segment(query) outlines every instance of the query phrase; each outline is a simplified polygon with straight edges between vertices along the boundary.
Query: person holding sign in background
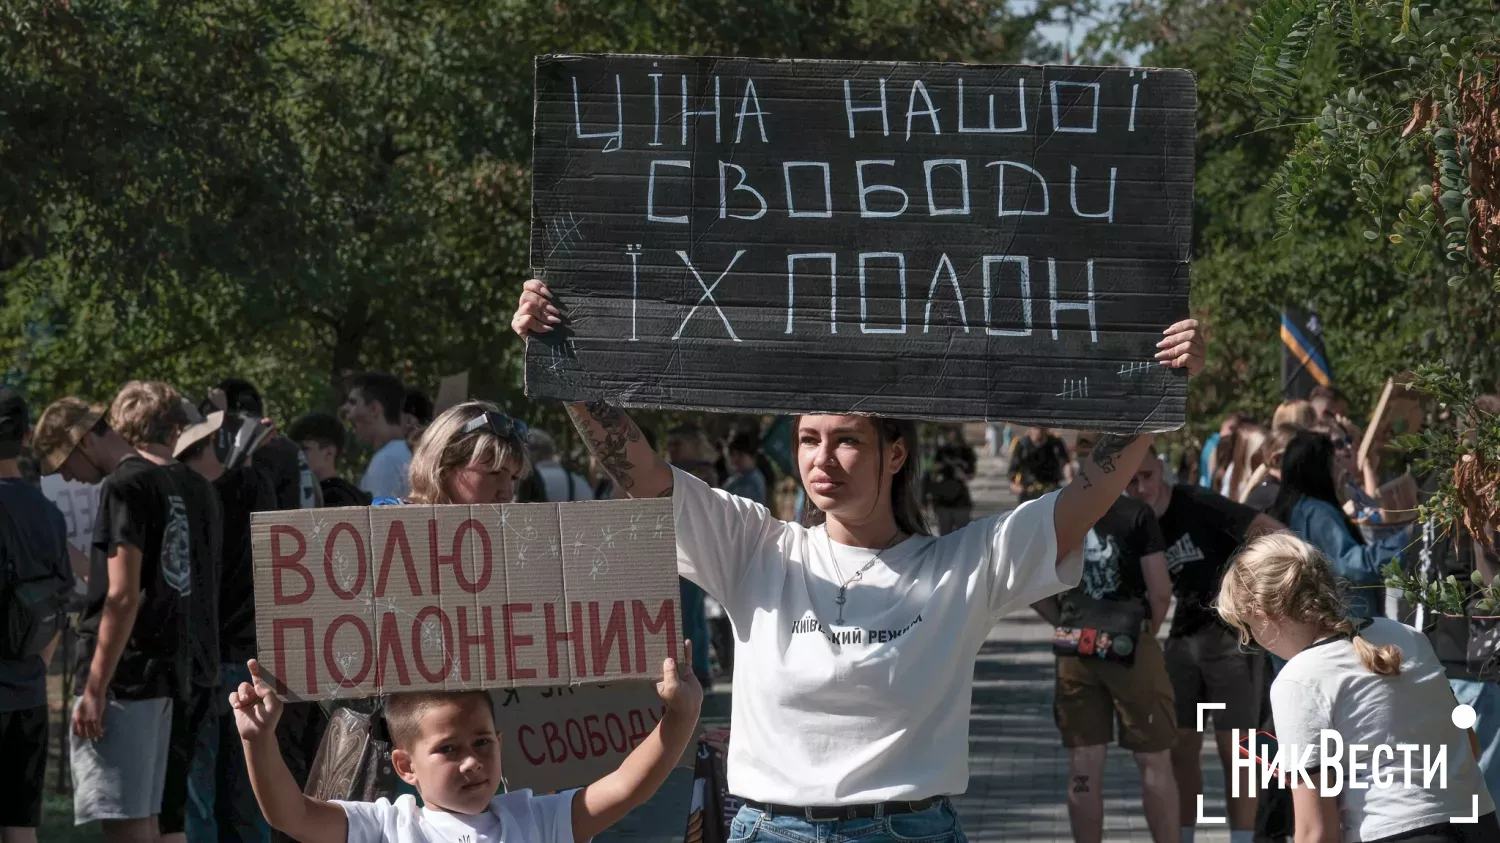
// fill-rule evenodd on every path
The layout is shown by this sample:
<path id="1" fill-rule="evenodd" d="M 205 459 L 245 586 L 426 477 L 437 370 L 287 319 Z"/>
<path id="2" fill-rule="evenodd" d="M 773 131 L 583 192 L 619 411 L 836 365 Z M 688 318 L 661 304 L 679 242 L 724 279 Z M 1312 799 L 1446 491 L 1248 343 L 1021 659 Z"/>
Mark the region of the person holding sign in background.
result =
<path id="1" fill-rule="evenodd" d="M 410 795 L 368 803 L 317 800 L 302 793 L 281 756 L 274 732 L 283 706 L 277 694 L 262 678 L 256 660 L 247 662 L 253 679 L 230 696 L 256 796 L 271 825 L 304 843 L 423 843 L 445 841 L 477 843 L 585 843 L 613 825 L 659 790 L 694 736 L 703 694 L 691 671 L 679 672 L 676 659 L 666 658 L 656 688 L 667 709 L 649 736 L 631 751 L 618 770 L 585 787 L 540 797 L 525 789 L 496 796 L 502 780 L 500 738 L 496 730 L 491 695 L 485 691 L 419 692 L 391 695 L 384 707 L 394 746 L 390 759 L 401 779 L 421 792 L 422 806 Z"/>
<path id="2" fill-rule="evenodd" d="M 867 843 L 894 839 L 966 840 L 948 797 L 967 789 L 967 728 L 974 659 L 997 617 L 1077 585 L 1086 533 L 1119 497 L 1153 441 L 1153 434 L 1104 438 L 1075 482 L 1007 515 L 978 520 L 941 538 L 931 537 L 921 516 L 917 434 L 911 421 L 866 416 L 804 415 L 797 420 L 796 459 L 809 502 L 805 525 L 780 521 L 763 507 L 724 492 L 668 464 L 647 446 L 638 427 L 622 411 L 603 402 L 571 403 L 568 410 L 590 450 L 630 496 L 673 498 L 679 571 L 724 605 L 735 628 L 737 653 L 727 785 L 745 803 L 730 834 L 738 841 L 859 835 Z M 524 338 L 551 332 L 565 320 L 543 281 L 528 280 L 511 325 Z M 1197 372 L 1205 350 L 1195 320 L 1168 327 L 1155 358 L 1162 364 Z"/>

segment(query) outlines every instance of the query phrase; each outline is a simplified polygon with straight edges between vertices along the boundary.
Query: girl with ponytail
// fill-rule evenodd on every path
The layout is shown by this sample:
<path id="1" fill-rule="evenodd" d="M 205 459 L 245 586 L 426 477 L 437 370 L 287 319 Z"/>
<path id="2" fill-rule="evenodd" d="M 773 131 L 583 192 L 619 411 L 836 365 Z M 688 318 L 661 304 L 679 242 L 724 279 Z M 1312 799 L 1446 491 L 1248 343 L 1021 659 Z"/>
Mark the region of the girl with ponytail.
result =
<path id="1" fill-rule="evenodd" d="M 1325 785 L 1339 794 L 1327 796 L 1292 779 L 1296 843 L 1320 841 L 1500 841 L 1495 809 L 1477 764 L 1478 746 L 1467 711 L 1459 710 L 1441 664 L 1424 634 L 1386 617 L 1351 620 L 1327 559 L 1318 549 L 1287 531 L 1255 539 L 1236 559 L 1222 581 L 1217 608 L 1226 623 L 1239 631 L 1243 644 L 1253 640 L 1287 662 L 1273 682 L 1270 694 L 1277 741 L 1301 756 L 1304 747 L 1313 747 L 1306 768 L 1316 784 L 1320 771 Z M 1441 754 L 1446 760 L 1447 777 L 1433 777 L 1426 788 L 1423 756 L 1435 759 Z M 1338 732 L 1344 749 L 1339 756 L 1322 757 L 1324 732 Z M 1397 747 L 1409 744 L 1425 748 L 1406 756 Z M 1477 816 L 1480 822 L 1454 823 L 1450 819 Z M 1328 771 L 1339 767 L 1336 782 Z"/>

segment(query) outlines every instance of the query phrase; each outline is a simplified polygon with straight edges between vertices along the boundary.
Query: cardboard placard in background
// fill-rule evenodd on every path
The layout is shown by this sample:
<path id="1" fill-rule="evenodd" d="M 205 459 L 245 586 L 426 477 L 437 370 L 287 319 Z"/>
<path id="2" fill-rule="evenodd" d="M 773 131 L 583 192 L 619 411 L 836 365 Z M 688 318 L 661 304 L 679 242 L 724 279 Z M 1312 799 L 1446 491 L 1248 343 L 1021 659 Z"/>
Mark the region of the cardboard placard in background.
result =
<path id="1" fill-rule="evenodd" d="M 1423 395 L 1407 386 L 1414 377 L 1408 373 L 1388 379 L 1374 410 L 1360 446 L 1358 458 L 1361 465 L 1365 462 L 1372 448 L 1386 445 L 1395 437 L 1420 431 L 1425 421 Z"/>
<path id="2" fill-rule="evenodd" d="M 469 395 L 469 370 L 457 374 L 446 376 L 441 379 L 434 405 L 434 415 L 440 414 L 446 410 L 467 400 Z"/>
<path id="3" fill-rule="evenodd" d="M 622 681 L 607 685 L 589 684 L 567 687 L 513 689 L 491 692 L 502 745 L 502 769 L 509 789 L 528 788 L 541 794 L 587 785 L 615 770 L 634 747 L 649 734 L 665 711 L 665 705 L 656 693 L 653 681 Z M 691 767 L 696 745 L 691 741 L 678 766 Z M 660 677 L 660 659 L 656 659 L 656 678 Z"/>
<path id="4" fill-rule="evenodd" d="M 1185 378 L 1153 361 L 1163 329 L 1188 315 L 1196 95 L 1193 74 L 1179 70 L 740 59 L 662 56 L 540 56 L 536 63 L 532 263 L 571 317 L 569 323 L 527 343 L 527 394 L 566 400 L 605 399 L 623 406 L 753 413 L 852 412 L 935 419 L 989 419 L 1110 432 L 1176 429 L 1185 421 Z"/>
<path id="5" fill-rule="evenodd" d="M 557 685 L 659 677 L 660 659 L 681 649 L 673 510 L 669 499 L 556 504 L 361 507 L 257 513 L 252 516 L 258 659 L 289 701 L 367 697 L 400 691 L 478 689 Z"/>
<path id="6" fill-rule="evenodd" d="M 68 532 L 68 543 L 86 553 L 92 541 L 94 522 L 97 514 L 100 490 L 98 484 L 86 484 L 65 480 L 59 473 L 41 477 L 41 492 L 62 511 Z"/>

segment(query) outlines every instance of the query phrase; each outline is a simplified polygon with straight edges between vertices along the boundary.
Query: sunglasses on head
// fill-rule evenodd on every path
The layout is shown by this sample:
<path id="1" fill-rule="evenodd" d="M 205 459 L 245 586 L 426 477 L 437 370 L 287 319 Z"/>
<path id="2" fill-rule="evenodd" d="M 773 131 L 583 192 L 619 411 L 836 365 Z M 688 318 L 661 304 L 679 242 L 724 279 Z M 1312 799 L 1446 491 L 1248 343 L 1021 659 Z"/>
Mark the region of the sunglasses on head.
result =
<path id="1" fill-rule="evenodd" d="M 528 435 L 528 429 L 525 423 L 497 412 L 485 412 L 466 423 L 462 429 L 461 434 L 466 435 L 482 430 L 487 430 L 502 438 L 518 438 L 524 441 Z"/>

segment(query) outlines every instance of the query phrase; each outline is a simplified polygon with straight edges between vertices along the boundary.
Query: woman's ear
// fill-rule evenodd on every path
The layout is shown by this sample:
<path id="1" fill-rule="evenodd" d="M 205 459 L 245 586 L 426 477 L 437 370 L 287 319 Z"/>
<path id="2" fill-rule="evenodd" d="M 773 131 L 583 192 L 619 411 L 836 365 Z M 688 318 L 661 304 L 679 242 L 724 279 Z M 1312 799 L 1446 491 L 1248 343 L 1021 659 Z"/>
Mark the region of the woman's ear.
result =
<path id="1" fill-rule="evenodd" d="M 417 777 L 412 766 L 410 754 L 401 749 L 393 749 L 391 755 L 392 764 L 399 777 L 408 784 L 414 787 L 418 785 Z"/>
<path id="2" fill-rule="evenodd" d="M 888 456 L 888 473 L 893 476 L 900 471 L 909 456 L 905 439 L 901 438 L 892 441 Z"/>

